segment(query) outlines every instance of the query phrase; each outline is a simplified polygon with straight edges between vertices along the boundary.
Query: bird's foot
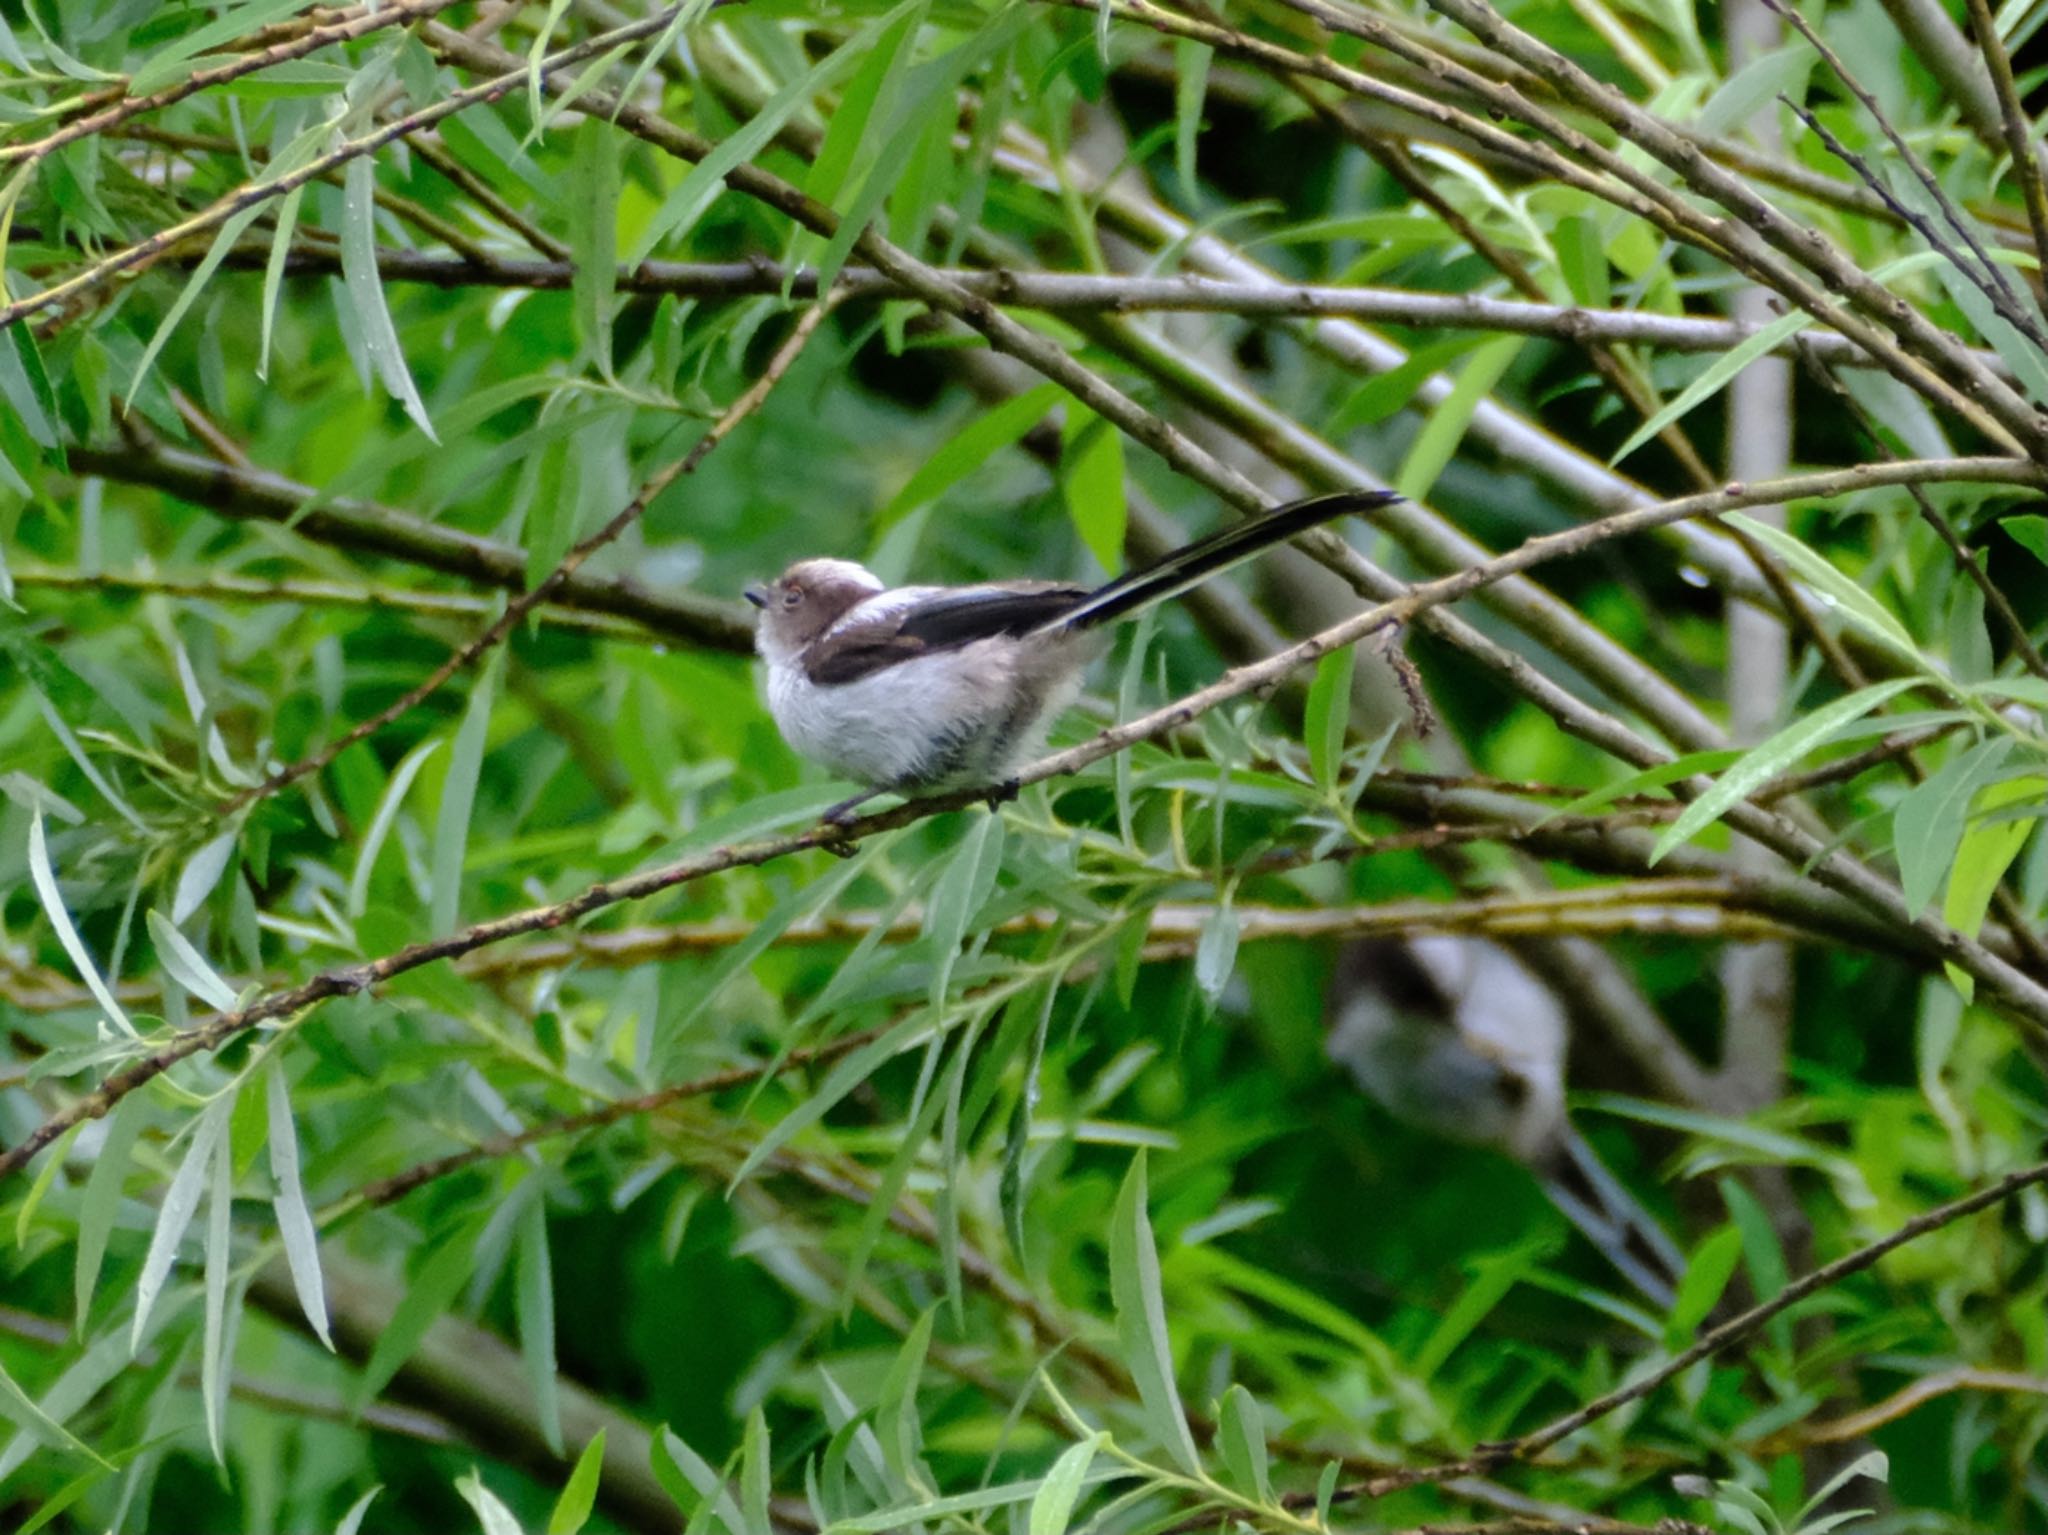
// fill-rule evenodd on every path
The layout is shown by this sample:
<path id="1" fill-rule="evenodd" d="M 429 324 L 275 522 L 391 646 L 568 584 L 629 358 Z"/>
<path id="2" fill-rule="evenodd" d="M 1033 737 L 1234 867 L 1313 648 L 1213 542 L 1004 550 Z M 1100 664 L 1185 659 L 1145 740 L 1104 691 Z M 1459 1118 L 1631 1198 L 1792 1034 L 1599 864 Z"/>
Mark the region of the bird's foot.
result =
<path id="1" fill-rule="evenodd" d="M 1019 778 L 1011 777 L 989 787 L 984 796 L 985 803 L 992 814 L 998 812 L 1003 804 L 1015 801 L 1021 792 L 1021 784 Z"/>
<path id="2" fill-rule="evenodd" d="M 870 789 L 833 804 L 822 813 L 821 822 L 825 825 L 842 828 L 849 826 L 855 820 L 857 809 L 884 791 L 878 789 Z"/>

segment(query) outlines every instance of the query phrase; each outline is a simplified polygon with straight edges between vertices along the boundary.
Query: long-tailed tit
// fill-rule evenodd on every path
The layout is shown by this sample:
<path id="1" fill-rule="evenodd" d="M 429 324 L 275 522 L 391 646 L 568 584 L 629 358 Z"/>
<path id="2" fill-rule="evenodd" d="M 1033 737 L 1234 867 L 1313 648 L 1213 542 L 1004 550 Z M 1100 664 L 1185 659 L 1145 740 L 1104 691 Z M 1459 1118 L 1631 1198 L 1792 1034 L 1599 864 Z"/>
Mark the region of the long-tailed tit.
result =
<path id="1" fill-rule="evenodd" d="M 839 823 L 874 794 L 988 785 L 996 795 L 1041 748 L 1049 723 L 1077 696 L 1084 667 L 1103 649 L 1102 627 L 1187 589 L 1268 547 L 1346 514 L 1370 512 L 1398 498 L 1388 491 L 1347 491 L 1305 499 L 1225 529 L 1097 588 L 1041 581 L 888 588 L 867 569 L 845 560 L 807 559 L 792 565 L 775 582 L 745 591 L 758 609 L 757 647 L 768 666 L 768 705 L 784 737 L 797 752 L 866 787 L 825 813 Z"/>
<path id="2" fill-rule="evenodd" d="M 1553 1202 L 1648 1300 L 1667 1308 L 1685 1264 L 1671 1240 L 1570 1125 L 1564 1099 L 1565 1013 L 1555 994 L 1500 944 L 1472 936 L 1428 935 L 1405 939 L 1364 940 L 1346 947 L 1332 986 L 1328 1051 L 1392 1117 L 1431 1134 L 1500 1150 L 1531 1169 Z"/>

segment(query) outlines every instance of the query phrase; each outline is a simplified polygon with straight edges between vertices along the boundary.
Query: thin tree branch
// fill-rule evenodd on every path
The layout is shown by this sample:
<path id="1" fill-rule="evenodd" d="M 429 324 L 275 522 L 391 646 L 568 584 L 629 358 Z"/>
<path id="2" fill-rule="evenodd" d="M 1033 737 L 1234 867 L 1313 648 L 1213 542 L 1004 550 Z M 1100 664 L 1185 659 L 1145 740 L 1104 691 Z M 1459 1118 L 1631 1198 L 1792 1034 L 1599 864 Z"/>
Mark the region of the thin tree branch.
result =
<path id="1" fill-rule="evenodd" d="M 278 523 L 315 542 L 386 556 L 488 586 L 518 592 L 527 587 L 525 554 L 514 546 L 451 529 L 370 501 L 325 495 L 321 490 L 270 472 L 199 455 L 140 434 L 125 450 L 73 446 L 67 453 L 72 470 L 118 482 L 150 486 L 223 516 Z M 596 575 L 579 569 L 553 595 L 564 606 L 626 618 L 666 635 L 714 650 L 743 654 L 752 652 L 752 627 L 738 603 L 722 603 L 684 592 L 650 590 L 629 577 Z"/>
<path id="2" fill-rule="evenodd" d="M 2012 1172 L 1992 1184 L 1937 1207 L 1900 1225 L 1890 1234 L 1794 1279 L 1773 1298 L 1715 1327 L 1657 1369 L 1529 1433 L 1482 1447 L 1467 1457 L 1435 1466 L 1399 1471 L 1339 1491 L 1347 1499 L 1376 1498 L 1407 1487 L 1496 1470 L 1508 1463 L 1528 1460 L 1616 1410 L 1648 1396 L 1701 1361 L 1722 1353 L 1809 1297 L 1873 1266 L 1901 1247 L 1979 1211 L 1994 1207 L 2030 1187 L 2048 1183 L 2048 1162 Z"/>
<path id="3" fill-rule="evenodd" d="M 1943 253 L 1980 292 L 2000 316 L 2038 346 L 2048 347 L 2048 339 L 2035 316 L 2024 306 L 2005 272 L 1992 258 L 1939 181 L 1890 120 L 1877 99 L 1803 15 L 1780 0 L 1758 0 L 1785 19 L 1818 54 L 1882 132 L 1898 162 L 1903 163 L 1937 209 L 1950 230 L 1975 261 L 1965 260 L 1962 252 L 1937 234 L 1925 218 L 1901 206 L 1898 213 L 1932 248 Z M 1871 169 L 1832 138 L 1810 113 L 1788 102 L 1794 111 L 1828 143 L 1830 150 L 1852 166 L 1876 195 L 1890 199 L 1890 193 Z"/>
<path id="4" fill-rule="evenodd" d="M 387 610 L 429 618 L 473 618 L 490 616 L 496 604 L 472 595 L 294 579 L 267 580 L 225 575 L 206 577 L 174 577 L 135 573 L 90 572 L 30 566 L 12 571 L 15 586 L 63 592 L 127 592 L 242 603 L 280 603 Z M 540 623 L 626 641 L 651 642 L 657 637 L 647 628 L 603 614 L 580 611 L 557 604 L 545 604 L 531 616 Z"/>
<path id="5" fill-rule="evenodd" d="M 933 268 L 946 282 L 1001 306 L 1052 312 L 1215 312 L 1239 317 L 1342 318 L 1421 328 L 1467 329 L 1537 336 L 1572 344 L 1636 344 L 1685 353 L 1728 351 L 1755 333 L 1757 325 L 1702 315 L 1667 315 L 1645 310 L 1602 310 L 1470 293 L 1436 293 L 1389 287 L 1234 281 L 1190 273 L 1167 276 L 972 268 Z M 817 296 L 816 270 L 761 261 L 679 262 L 650 259 L 617 268 L 618 292 L 706 297 L 780 294 L 806 299 Z M 381 278 L 442 288 L 491 287 L 567 290 L 573 285 L 574 264 L 565 259 L 519 258 L 483 252 L 481 260 L 382 245 L 376 253 Z M 908 291 L 903 283 L 870 266 L 849 266 L 836 276 L 833 292 L 846 300 L 899 297 Z M 327 275 L 340 272 L 339 248 L 300 241 L 287 254 L 285 275 Z M 1815 330 L 1803 339 L 1831 364 L 1865 368 L 1877 366 L 1865 351 L 1838 332 Z M 250 242 L 233 247 L 222 262 L 229 269 L 262 270 L 269 258 L 268 242 Z M 1994 352 L 1976 353 L 1986 367 L 2004 370 Z M 196 265 L 203 251 L 166 258 Z M 1773 355 L 1790 355 L 1796 344 L 1788 340 Z"/>
<path id="6" fill-rule="evenodd" d="M 1859 1411 L 1768 1437 L 1756 1446 L 1759 1453 L 1773 1453 L 1777 1448 L 1794 1449 L 1807 1444 L 1852 1442 L 1902 1418 L 1929 1401 L 1960 1391 L 2018 1393 L 2048 1396 L 2048 1377 L 2009 1371 L 1961 1367 L 1919 1378 L 1891 1395 Z"/>
<path id="7" fill-rule="evenodd" d="M 1737 882 L 1709 877 L 1656 878 L 1566 890 L 1352 906 L 1295 908 L 1235 902 L 1240 943 L 1342 939 L 1390 933 L 1473 932 L 1520 934 L 1652 932 L 1724 937 L 1730 931 L 1800 932 L 1796 925 L 1742 909 L 1745 891 Z M 613 969 L 723 950 L 745 941 L 757 930 L 755 922 L 729 919 L 587 933 L 478 957 L 457 967 L 466 977 L 504 979 L 569 967 Z M 876 912 L 850 911 L 793 923 L 778 934 L 772 947 L 854 943 L 880 929 L 882 942 L 912 943 L 924 932 L 925 913 L 913 907 L 883 926 Z M 1145 945 L 1158 956 L 1176 955 L 1198 941 L 1214 909 L 1211 905 L 1160 903 L 1150 912 Z M 1019 914 L 985 929 L 991 938 L 1040 934 L 1072 920 L 1049 908 Z"/>
<path id="8" fill-rule="evenodd" d="M 1998 101 L 2000 125 L 2020 185 L 2041 273 L 2048 276 L 2048 190 L 2044 190 L 2043 171 L 2033 143 L 2033 128 L 2020 99 L 2012 71 L 2012 62 L 1999 34 L 1997 21 L 1987 0 L 1966 0 L 1967 12 Z"/>

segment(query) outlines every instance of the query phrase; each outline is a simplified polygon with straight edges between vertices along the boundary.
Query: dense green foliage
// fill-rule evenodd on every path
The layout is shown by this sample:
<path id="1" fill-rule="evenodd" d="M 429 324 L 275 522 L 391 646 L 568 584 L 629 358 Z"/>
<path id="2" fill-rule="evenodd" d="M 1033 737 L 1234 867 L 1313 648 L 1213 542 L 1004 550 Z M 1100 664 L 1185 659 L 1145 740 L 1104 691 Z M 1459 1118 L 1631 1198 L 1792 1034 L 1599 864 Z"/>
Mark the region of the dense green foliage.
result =
<path id="1" fill-rule="evenodd" d="M 2048 1194 L 2035 1162 L 2048 1124 L 2046 521 L 2048 366 L 2026 182 L 2010 163 L 1997 78 L 2048 7 L 2010 0 L 1985 59 L 1939 6 L 1805 5 L 1858 91 L 1796 35 L 1733 63 L 1710 7 L 1580 0 L 1058 6 L 1018 1 L 302 5 L 0 0 L 0 1135 L 0 1526 L 65 1530 L 615 1530 L 1377 1528 L 1817 1530 L 1851 1507 L 1895 1531 L 2048 1529 Z M 1411 506 L 1280 561 L 1127 629 L 1053 744 L 1072 748 L 1335 624 L 1331 656 L 1306 651 L 1029 786 L 1013 804 L 885 814 L 832 855 L 815 817 L 846 791 L 789 753 L 759 700 L 741 588 L 806 553 L 861 558 L 890 581 L 1099 576 L 1265 503 L 1361 482 L 1398 486 Z M 1439 931 L 1511 942 L 1570 1010 L 1577 1124 L 1684 1251 L 1674 1302 L 1633 1294 L 1510 1157 L 1385 1113 L 1327 1053 L 1347 941 Z M 1652 1381 L 1708 1327 L 2002 1176 L 2004 1191 Z M 1555 533 L 1551 563 L 1358 622 L 1374 602 Z M 1429 306 L 1458 293 L 1523 303 L 1479 314 Z M 1715 486 L 1799 479 L 1645 513 Z"/>

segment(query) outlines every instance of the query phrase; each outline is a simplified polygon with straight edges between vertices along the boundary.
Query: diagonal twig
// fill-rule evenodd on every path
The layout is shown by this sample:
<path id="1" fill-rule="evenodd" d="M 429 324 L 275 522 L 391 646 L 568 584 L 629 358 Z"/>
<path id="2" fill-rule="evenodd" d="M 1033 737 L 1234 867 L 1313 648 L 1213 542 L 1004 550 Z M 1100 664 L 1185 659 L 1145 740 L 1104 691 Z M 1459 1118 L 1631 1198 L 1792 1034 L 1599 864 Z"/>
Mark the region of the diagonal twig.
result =
<path id="1" fill-rule="evenodd" d="M 1798 1277 L 1771 1299 L 1715 1327 L 1657 1369 L 1590 1402 L 1528 1434 L 1482 1446 L 1468 1456 L 1433 1466 L 1397 1471 L 1338 1490 L 1338 1496 L 1352 1500 L 1375 1498 L 1409 1487 L 1491 1472 L 1509 1463 L 1531 1459 L 1589 1425 L 1650 1394 L 1704 1360 L 1726 1351 L 1805 1299 L 1871 1267 L 1901 1247 L 1968 1216 L 2004 1202 L 2027 1188 L 2048 1184 L 2048 1162 L 2014 1171 L 1993 1183 L 1908 1220 L 1886 1236 Z"/>
<path id="2" fill-rule="evenodd" d="M 1967 11 L 1998 100 L 2000 123 L 2020 186 L 2044 281 L 2048 279 L 2048 199 L 2039 158 L 2033 144 L 2033 130 L 2020 99 L 2012 71 L 2011 59 L 1999 35 L 1997 23 L 1987 0 L 1966 0 Z"/>
<path id="3" fill-rule="evenodd" d="M 1790 23 L 1819 54 L 1879 128 L 1894 151 L 1938 209 L 1951 230 L 1975 259 L 1974 267 L 1932 229 L 1928 221 L 1899 205 L 1869 167 L 1835 143 L 1829 143 L 1830 151 L 1853 166 L 1868 185 L 1972 283 L 2003 318 L 2044 349 L 2048 349 L 2048 337 L 2022 303 L 2003 270 L 1994 261 L 1933 173 L 1891 122 L 1878 100 L 1803 15 L 1782 0 L 1759 0 Z M 1822 132 L 1811 113 L 1779 96 L 1810 127 Z"/>

